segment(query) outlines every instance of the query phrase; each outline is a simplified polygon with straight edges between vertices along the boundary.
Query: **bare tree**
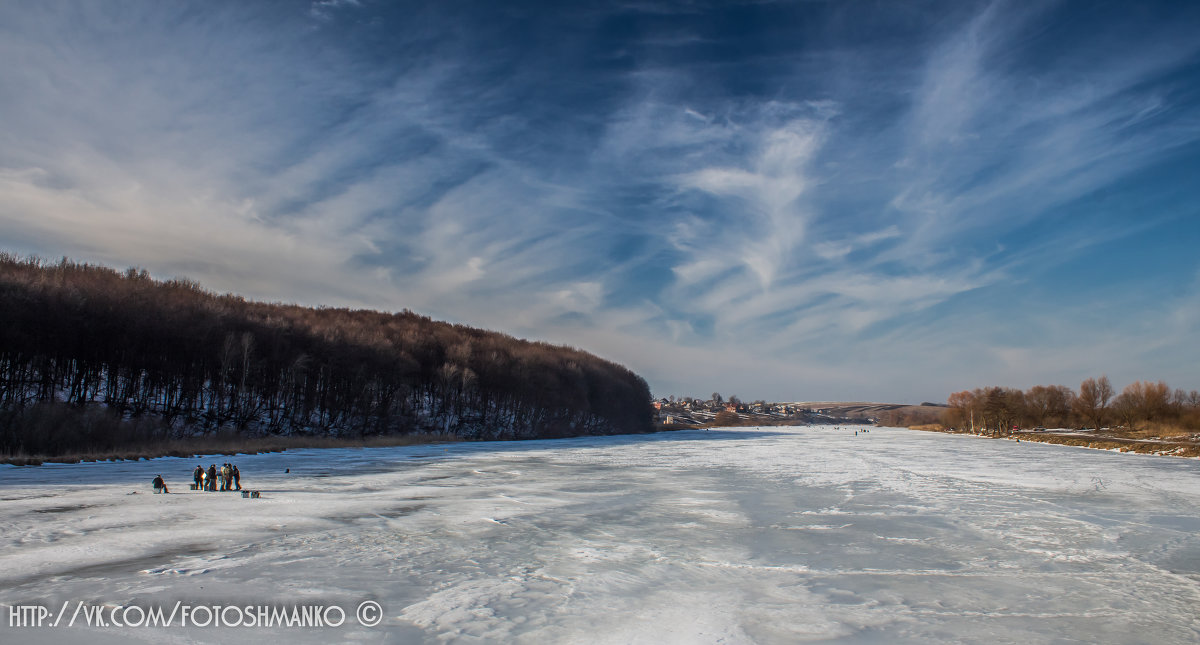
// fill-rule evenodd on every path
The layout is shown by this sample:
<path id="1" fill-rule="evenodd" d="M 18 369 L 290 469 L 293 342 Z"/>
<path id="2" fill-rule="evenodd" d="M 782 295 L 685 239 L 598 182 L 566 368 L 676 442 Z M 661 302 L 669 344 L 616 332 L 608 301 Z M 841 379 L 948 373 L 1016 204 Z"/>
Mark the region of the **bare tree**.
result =
<path id="1" fill-rule="evenodd" d="M 1128 386 L 1122 393 L 1114 398 L 1111 404 L 1110 409 L 1114 417 L 1124 426 L 1131 429 L 1135 429 L 1136 423 L 1140 415 L 1139 412 L 1141 406 L 1139 393 L 1133 392 Z"/>
<path id="2" fill-rule="evenodd" d="M 974 393 L 965 390 L 951 394 L 948 398 L 948 406 L 942 422 L 950 427 L 975 429 L 976 416 L 978 412 L 978 403 Z M 981 415 L 979 421 L 983 421 Z"/>
<path id="3" fill-rule="evenodd" d="M 1106 417 L 1109 407 L 1109 402 L 1113 395 L 1113 389 L 1109 380 L 1106 375 L 1099 379 L 1089 378 L 1081 383 L 1079 395 L 1076 400 L 1076 410 L 1079 415 L 1092 423 L 1095 430 L 1101 428 Z"/>
<path id="4" fill-rule="evenodd" d="M 1045 426 L 1052 423 L 1065 423 L 1071 411 L 1071 406 L 1075 397 L 1074 393 L 1070 388 L 1060 385 L 1045 386 L 1035 385 L 1025 395 L 1026 410 L 1030 421 L 1039 426 Z"/>
<path id="5" fill-rule="evenodd" d="M 1165 382 L 1135 381 L 1124 388 L 1121 394 L 1118 398 L 1124 415 L 1122 420 L 1131 426 L 1137 421 L 1152 422 L 1163 418 L 1170 414 L 1171 410 L 1170 389 Z M 1118 401 L 1114 401 L 1115 408 Z"/>
<path id="6" fill-rule="evenodd" d="M 1050 411 L 1052 403 L 1051 400 L 1053 396 L 1051 388 L 1046 386 L 1036 385 L 1026 392 L 1026 408 L 1030 419 L 1036 426 L 1046 426 L 1046 421 L 1050 415 Z"/>

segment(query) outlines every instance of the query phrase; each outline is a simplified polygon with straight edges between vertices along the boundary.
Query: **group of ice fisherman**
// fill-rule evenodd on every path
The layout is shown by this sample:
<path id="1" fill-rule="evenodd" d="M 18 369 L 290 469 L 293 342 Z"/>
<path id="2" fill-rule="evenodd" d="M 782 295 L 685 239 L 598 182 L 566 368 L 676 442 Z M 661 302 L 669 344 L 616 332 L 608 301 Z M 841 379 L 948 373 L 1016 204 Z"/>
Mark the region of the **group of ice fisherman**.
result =
<path id="1" fill-rule="evenodd" d="M 209 467 L 207 471 L 201 466 L 197 466 L 193 473 L 194 482 L 193 490 L 222 491 L 241 490 L 240 481 L 240 472 L 236 466 L 226 463 L 219 469 L 214 464 Z"/>
<path id="2" fill-rule="evenodd" d="M 240 481 L 240 472 L 237 467 L 226 462 L 219 470 L 213 463 L 206 471 L 201 464 L 193 471 L 194 483 L 191 487 L 192 490 L 215 491 L 224 491 L 241 490 Z M 168 487 L 160 474 L 154 477 L 152 484 L 155 493 L 169 493 Z"/>

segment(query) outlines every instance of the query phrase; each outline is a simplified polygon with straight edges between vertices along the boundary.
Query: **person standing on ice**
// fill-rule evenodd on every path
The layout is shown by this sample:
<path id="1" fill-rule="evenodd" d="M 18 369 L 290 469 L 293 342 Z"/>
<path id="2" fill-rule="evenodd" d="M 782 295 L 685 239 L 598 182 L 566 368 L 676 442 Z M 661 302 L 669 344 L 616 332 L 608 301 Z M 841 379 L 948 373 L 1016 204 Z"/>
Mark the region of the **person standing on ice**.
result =
<path id="1" fill-rule="evenodd" d="M 216 484 L 217 476 L 215 464 L 210 464 L 207 475 L 208 479 L 207 486 L 208 486 L 207 490 L 214 491 L 216 490 Z"/>
<path id="2" fill-rule="evenodd" d="M 155 493 L 170 493 L 164 481 L 160 475 L 156 475 L 152 482 Z"/>
<path id="3" fill-rule="evenodd" d="M 195 490 L 201 490 L 203 479 L 204 481 L 204 470 L 201 465 L 197 465 L 193 473 L 195 486 Z"/>
<path id="4" fill-rule="evenodd" d="M 241 491 L 240 480 L 240 472 L 236 465 L 232 465 L 232 475 L 234 484 L 237 490 Z"/>

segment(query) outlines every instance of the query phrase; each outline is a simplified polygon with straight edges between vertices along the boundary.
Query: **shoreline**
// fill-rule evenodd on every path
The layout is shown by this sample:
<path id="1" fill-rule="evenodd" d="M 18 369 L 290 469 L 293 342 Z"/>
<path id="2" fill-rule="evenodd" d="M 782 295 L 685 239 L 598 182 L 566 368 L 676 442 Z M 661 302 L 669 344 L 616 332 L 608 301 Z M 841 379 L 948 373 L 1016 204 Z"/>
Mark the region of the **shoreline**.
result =
<path id="1" fill-rule="evenodd" d="M 1155 456 L 1190 458 L 1200 458 L 1200 443 L 1157 440 L 1143 440 L 1101 435 L 1089 436 L 1075 432 L 1063 433 L 1050 431 L 1038 432 L 1020 432 L 999 436 L 992 436 L 964 431 L 953 431 L 922 426 L 911 426 L 907 429 L 929 432 L 971 436 L 989 439 L 1024 441 L 1079 447 L 1114 452 L 1143 454 Z"/>
<path id="2" fill-rule="evenodd" d="M 468 442 L 458 436 L 436 433 L 418 433 L 407 435 L 395 435 L 360 438 L 308 437 L 289 436 L 249 438 L 188 438 L 123 449 L 70 453 L 59 455 L 0 455 L 0 465 L 25 466 L 150 460 L 165 457 L 190 458 L 209 455 L 248 455 L 278 453 L 301 449 L 374 448 Z M 1022 440 L 1116 452 L 1187 458 L 1200 458 L 1200 443 L 1158 440 L 1143 440 L 1103 435 L 1091 436 L 1077 432 L 1025 431 L 999 436 L 944 429 L 926 425 L 904 427 L 909 430 L 1015 441 Z M 783 422 L 774 423 L 744 423 L 732 425 L 705 424 L 701 425 L 675 424 L 659 426 L 649 433 L 730 428 L 790 426 L 804 427 L 811 424 Z"/>
<path id="3" fill-rule="evenodd" d="M 621 436 L 651 434 L 691 428 L 656 428 L 646 432 L 625 432 L 608 435 L 574 435 L 558 437 L 540 437 L 513 439 L 466 439 L 453 434 L 435 433 L 416 433 L 401 435 L 387 435 L 357 438 L 279 436 L 243 438 L 229 437 L 189 438 L 170 440 L 133 447 L 104 451 L 76 452 L 50 456 L 44 455 L 0 455 L 0 465 L 25 466 L 39 466 L 43 464 L 67 464 L 148 460 L 166 457 L 188 458 L 221 455 L 227 456 L 265 454 L 285 452 L 289 450 L 314 449 L 378 448 L 449 443 L 532 441 L 578 438 L 592 436 Z"/>
<path id="4" fill-rule="evenodd" d="M 186 438 L 104 451 L 75 452 L 56 455 L 0 455 L 0 464 L 18 466 L 39 466 L 43 464 L 71 464 L 107 461 L 136 461 L 167 457 L 190 458 L 209 455 L 248 455 L 285 452 L 290 449 L 356 448 L 372 448 L 462 442 L 461 438 L 446 434 L 432 433 L 407 434 L 356 438 L 315 437 L 300 437 L 290 436 L 247 438 Z"/>

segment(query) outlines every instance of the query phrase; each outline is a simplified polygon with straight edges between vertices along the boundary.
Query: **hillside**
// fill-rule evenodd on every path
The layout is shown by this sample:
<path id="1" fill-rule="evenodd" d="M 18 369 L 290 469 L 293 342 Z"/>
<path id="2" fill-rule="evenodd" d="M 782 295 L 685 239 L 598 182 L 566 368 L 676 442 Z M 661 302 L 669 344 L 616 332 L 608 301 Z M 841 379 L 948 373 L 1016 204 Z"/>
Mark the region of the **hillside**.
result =
<path id="1" fill-rule="evenodd" d="M 832 417 L 858 419 L 887 426 L 899 426 L 916 425 L 935 422 L 939 419 L 945 406 L 940 404 L 924 403 L 919 405 L 867 402 L 802 402 L 794 405 L 820 411 Z"/>
<path id="2" fill-rule="evenodd" d="M 190 281 L 158 281 L 133 268 L 125 272 L 63 260 L 54 264 L 0 254 L 0 455 L 30 454 L 51 455 L 80 450 L 100 450 L 155 439 L 233 434 L 246 437 L 290 435 L 356 437 L 436 432 L 468 439 L 510 439 L 649 431 L 652 417 L 647 384 L 630 370 L 577 349 L 521 340 L 486 330 L 440 322 L 407 311 L 398 313 L 261 303 L 209 292 Z"/>

